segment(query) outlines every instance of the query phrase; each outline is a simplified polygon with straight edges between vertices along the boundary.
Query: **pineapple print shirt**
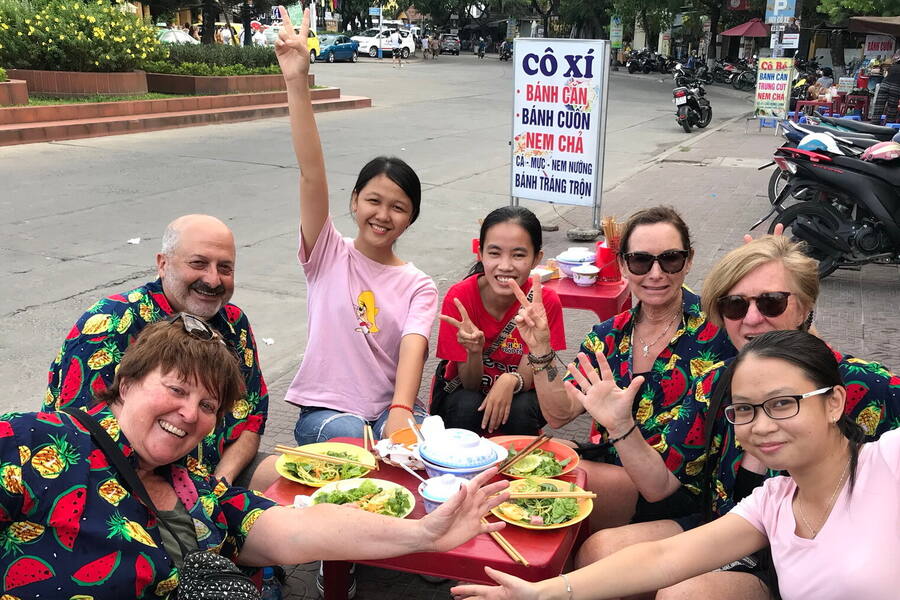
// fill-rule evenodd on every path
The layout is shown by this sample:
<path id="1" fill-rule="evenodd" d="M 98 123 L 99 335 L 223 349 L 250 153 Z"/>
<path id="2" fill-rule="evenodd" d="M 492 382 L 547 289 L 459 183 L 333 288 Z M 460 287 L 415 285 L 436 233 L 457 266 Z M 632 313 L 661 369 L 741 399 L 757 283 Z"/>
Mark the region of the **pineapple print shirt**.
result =
<path id="1" fill-rule="evenodd" d="M 41 410 L 48 411 L 93 405 L 95 392 L 106 388 L 112 384 L 117 366 L 129 344 L 147 324 L 164 319 L 174 312 L 164 294 L 161 282 L 157 279 L 131 291 L 102 299 L 89 309 L 71 329 L 49 371 L 49 382 Z M 191 454 L 191 467 L 201 474 L 213 473 L 227 444 L 237 440 L 244 430 L 263 435 L 268 407 L 268 393 L 259 364 L 255 341 L 247 316 L 235 305 L 227 304 L 209 322 L 237 354 L 248 394 L 236 402 L 231 412 L 226 413 L 224 421 Z"/>
<path id="2" fill-rule="evenodd" d="M 866 361 L 833 351 L 848 392 L 844 411 L 861 426 L 866 434 L 866 441 L 874 441 L 887 431 L 900 428 L 900 377 L 894 375 L 879 363 Z M 699 472 L 706 459 L 705 450 L 704 424 L 715 386 L 730 364 L 730 360 L 715 366 L 704 375 L 695 380 L 679 414 L 669 425 L 663 443 L 663 456 L 667 464 L 681 463 L 697 466 L 692 469 Z M 713 425 L 710 455 L 715 462 L 711 484 L 712 515 L 720 516 L 730 511 L 739 499 L 734 496 L 736 479 L 743 457 L 743 451 L 735 438 L 733 426 L 726 421 L 721 407 Z"/>
<path id="3" fill-rule="evenodd" d="M 123 488 L 116 471 L 85 429 L 64 412 L 9 414 L 0 417 L 0 562 L 4 571 L 0 594 L 4 598 L 39 599 L 91 598 L 95 600 L 146 599 L 165 598 L 178 582 L 178 574 L 164 548 L 159 526 L 143 505 Z M 258 516 L 276 503 L 251 491 L 190 472 L 184 465 L 174 464 L 160 471 L 173 487 L 191 517 L 199 549 L 222 553 L 234 560 Z M 113 415 L 104 404 L 90 410 L 132 462 L 137 458 Z"/>
<path id="4" fill-rule="evenodd" d="M 654 363 L 650 372 L 644 374 L 645 381 L 638 391 L 633 409 L 639 430 L 648 443 L 658 450 L 665 446 L 663 437 L 671 422 L 682 410 L 682 402 L 689 389 L 691 380 L 722 360 L 733 357 L 736 353 L 725 332 L 709 322 L 700 307 L 700 296 L 683 287 L 683 316 L 681 325 Z M 602 351 L 605 355 L 618 385 L 623 388 L 630 384 L 632 377 L 632 340 L 635 317 L 640 309 L 639 305 L 593 327 L 582 344 L 580 351 L 586 353 L 596 367 L 595 352 Z M 695 473 L 689 473 L 683 463 L 666 460 L 670 470 L 684 483 L 692 483 Z M 608 446 L 602 461 L 621 465 L 614 447 Z M 600 436 L 594 436 L 594 441 L 600 441 Z M 603 429 L 595 425 L 601 434 Z"/>

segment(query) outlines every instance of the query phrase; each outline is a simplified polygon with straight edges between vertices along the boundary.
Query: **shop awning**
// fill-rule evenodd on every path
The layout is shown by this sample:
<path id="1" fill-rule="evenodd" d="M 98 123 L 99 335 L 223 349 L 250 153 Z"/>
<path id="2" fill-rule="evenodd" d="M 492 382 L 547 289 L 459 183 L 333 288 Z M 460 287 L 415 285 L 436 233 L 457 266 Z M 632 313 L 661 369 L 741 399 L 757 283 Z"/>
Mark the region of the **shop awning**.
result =
<path id="1" fill-rule="evenodd" d="M 769 27 L 761 22 L 760 18 L 754 18 L 749 21 L 721 32 L 721 35 L 725 36 L 770 37 Z"/>
<path id="2" fill-rule="evenodd" d="M 863 17 L 851 17 L 849 21 L 849 29 L 851 32 L 864 33 L 879 33 L 897 37 L 900 36 L 900 17 L 881 17 L 865 16 Z"/>

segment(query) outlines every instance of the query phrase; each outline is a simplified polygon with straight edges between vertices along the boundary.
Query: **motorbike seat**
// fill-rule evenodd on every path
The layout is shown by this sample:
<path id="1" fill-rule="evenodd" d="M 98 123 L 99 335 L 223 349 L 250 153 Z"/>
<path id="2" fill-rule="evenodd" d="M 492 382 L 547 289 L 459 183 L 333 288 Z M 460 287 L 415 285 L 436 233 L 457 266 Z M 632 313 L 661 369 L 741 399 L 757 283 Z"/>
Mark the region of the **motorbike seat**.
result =
<path id="1" fill-rule="evenodd" d="M 900 187 L 900 160 L 888 162 L 870 162 L 854 158 L 832 155 L 833 160 L 835 165 L 865 173 L 888 182 L 895 187 Z"/>
<path id="2" fill-rule="evenodd" d="M 857 132 L 890 138 L 897 133 L 897 129 L 846 119 L 821 116 L 817 114 L 816 117 L 827 123 Z"/>
<path id="3" fill-rule="evenodd" d="M 804 132 L 804 130 L 816 133 L 825 133 L 836 138 L 851 140 L 864 140 L 882 141 L 871 135 L 858 132 L 848 132 L 835 130 L 833 127 L 816 125 L 809 123 L 795 125 L 795 128 Z"/>

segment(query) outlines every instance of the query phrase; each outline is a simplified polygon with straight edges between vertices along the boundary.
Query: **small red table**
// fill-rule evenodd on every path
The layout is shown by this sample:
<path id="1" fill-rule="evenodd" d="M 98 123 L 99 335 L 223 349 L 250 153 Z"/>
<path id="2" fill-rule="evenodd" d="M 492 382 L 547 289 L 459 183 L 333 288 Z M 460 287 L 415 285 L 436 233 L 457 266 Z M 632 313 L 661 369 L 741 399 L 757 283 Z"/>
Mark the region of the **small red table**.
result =
<path id="1" fill-rule="evenodd" d="M 830 113 L 833 106 L 831 101 L 817 100 L 810 100 L 806 101 L 798 101 L 795 105 L 794 118 L 798 121 L 805 108 L 809 107 L 812 109 L 807 114 L 812 114 L 813 111 L 818 110 L 818 108 L 827 108 Z"/>
<path id="2" fill-rule="evenodd" d="M 587 519 L 576 525 L 561 529 L 541 531 L 530 530 L 510 525 L 502 530 L 502 534 L 526 559 L 531 566 L 525 567 L 515 562 L 486 534 L 479 535 L 463 545 L 444 553 L 420 553 L 379 560 L 355 561 L 361 564 L 470 582 L 494 584 L 484 573 L 485 565 L 531 581 L 536 581 L 559 576 L 577 541 L 583 541 L 582 530 L 587 533 Z M 347 600 L 349 562 L 326 561 L 323 565 L 325 600 Z M 392 481 L 402 484 L 416 496 L 416 506 L 408 518 L 417 519 L 425 515 L 423 502 L 417 492 L 418 481 L 402 469 L 382 463 L 380 470 L 371 472 L 369 477 Z M 291 505 L 296 494 L 311 494 L 316 490 L 284 478 L 280 478 L 264 492 L 266 496 L 282 505 Z M 579 467 L 558 479 L 573 482 L 583 489 L 587 474 Z M 338 438 L 331 440 L 362 446 L 362 440 L 353 438 Z"/>
<path id="3" fill-rule="evenodd" d="M 614 282 L 598 282 L 591 286 L 582 287 L 577 285 L 569 278 L 547 280 L 542 286 L 557 293 L 563 307 L 570 308 L 592 310 L 599 318 L 601 322 L 631 308 L 631 296 L 626 280 L 621 280 Z"/>

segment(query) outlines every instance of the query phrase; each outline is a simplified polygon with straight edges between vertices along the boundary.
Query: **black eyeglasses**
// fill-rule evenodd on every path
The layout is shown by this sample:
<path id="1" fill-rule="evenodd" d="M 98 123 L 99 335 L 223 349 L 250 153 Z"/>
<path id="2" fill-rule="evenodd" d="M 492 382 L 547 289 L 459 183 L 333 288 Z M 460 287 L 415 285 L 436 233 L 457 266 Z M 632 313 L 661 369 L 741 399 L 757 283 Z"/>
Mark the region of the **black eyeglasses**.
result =
<path id="1" fill-rule="evenodd" d="M 658 255 L 654 255 L 646 252 L 634 252 L 623 254 L 622 257 L 625 262 L 628 269 L 633 275 L 645 275 L 651 270 L 654 262 L 658 262 L 662 271 L 669 274 L 675 274 L 680 272 L 685 268 L 686 261 L 690 254 L 688 250 L 668 250 Z"/>
<path id="2" fill-rule="evenodd" d="M 743 425 L 751 423 L 757 415 L 757 409 L 761 408 L 770 418 L 777 420 L 787 419 L 796 416 L 799 412 L 799 401 L 806 398 L 830 392 L 834 386 L 830 386 L 812 391 L 804 394 L 779 396 L 768 399 L 761 404 L 735 403 L 724 407 L 724 413 L 727 420 L 734 425 Z"/>
<path id="3" fill-rule="evenodd" d="M 739 320 L 745 317 L 749 309 L 751 301 L 755 302 L 758 312 L 767 317 L 776 317 L 784 313 L 787 308 L 790 292 L 768 292 L 755 296 L 729 295 L 718 299 L 717 304 L 722 315 L 729 320 Z"/>

